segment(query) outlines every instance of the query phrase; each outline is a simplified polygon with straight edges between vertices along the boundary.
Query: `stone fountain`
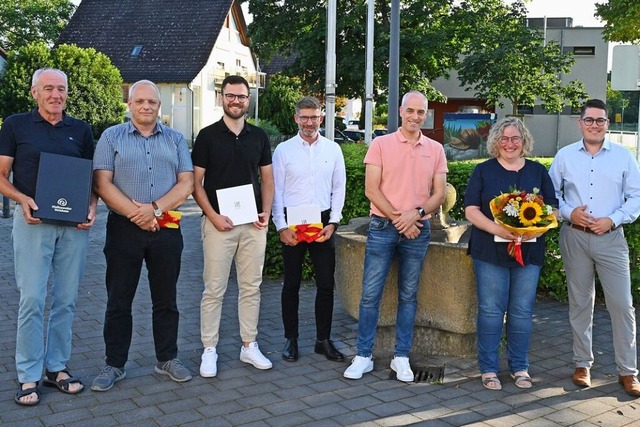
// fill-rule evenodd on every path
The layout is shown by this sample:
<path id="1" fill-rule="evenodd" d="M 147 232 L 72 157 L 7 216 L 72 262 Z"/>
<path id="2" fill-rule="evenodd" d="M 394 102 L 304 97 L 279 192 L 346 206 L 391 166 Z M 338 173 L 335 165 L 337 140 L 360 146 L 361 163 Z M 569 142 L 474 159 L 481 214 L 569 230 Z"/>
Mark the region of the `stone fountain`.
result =
<path id="1" fill-rule="evenodd" d="M 432 237 L 423 267 L 419 287 L 412 353 L 425 356 L 446 356 L 469 357 L 476 355 L 476 328 L 477 300 L 472 260 L 466 255 L 470 225 L 466 222 L 453 223 L 447 213 L 455 205 L 456 195 L 454 187 L 447 183 L 447 195 L 442 207 L 430 220 Z M 351 219 L 348 225 L 340 227 L 336 236 L 336 288 L 343 307 L 352 316 L 357 319 L 361 292 L 366 238 L 369 217 Z M 382 299 L 375 348 L 376 353 L 387 355 L 393 352 L 395 341 L 395 330 L 397 299 L 397 263 L 395 260 L 388 275 Z"/>

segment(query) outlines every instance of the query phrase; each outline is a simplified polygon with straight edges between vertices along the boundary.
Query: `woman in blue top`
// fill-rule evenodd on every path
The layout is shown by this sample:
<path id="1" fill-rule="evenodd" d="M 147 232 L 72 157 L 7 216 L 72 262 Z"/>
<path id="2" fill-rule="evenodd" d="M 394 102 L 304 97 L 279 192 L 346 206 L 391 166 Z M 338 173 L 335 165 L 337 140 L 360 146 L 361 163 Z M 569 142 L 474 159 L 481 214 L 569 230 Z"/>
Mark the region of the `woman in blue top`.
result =
<path id="1" fill-rule="evenodd" d="M 495 222 L 488 203 L 496 196 L 517 189 L 532 193 L 535 187 L 539 189 L 545 203 L 557 207 L 558 203 L 549 174 L 542 164 L 524 158 L 532 152 L 533 140 L 531 135 L 519 118 L 509 117 L 499 121 L 491 128 L 486 148 L 493 158 L 477 165 L 469 180 L 465 195 L 465 216 L 473 224 L 469 246 L 469 253 L 472 257 L 476 276 L 478 301 L 477 338 L 478 361 L 484 387 L 493 390 L 500 390 L 502 386 L 497 374 L 499 370 L 498 352 L 506 313 L 507 354 L 510 373 L 518 388 L 531 388 L 532 380 L 528 373 L 528 352 L 532 327 L 532 317 L 539 275 L 544 259 L 545 246 L 544 237 L 540 234 L 535 241 L 524 242 L 530 238 L 523 238 L 522 251 L 524 267 L 508 254 L 507 243 L 494 241 L 495 236 L 511 241 L 516 240 L 518 236 Z"/>

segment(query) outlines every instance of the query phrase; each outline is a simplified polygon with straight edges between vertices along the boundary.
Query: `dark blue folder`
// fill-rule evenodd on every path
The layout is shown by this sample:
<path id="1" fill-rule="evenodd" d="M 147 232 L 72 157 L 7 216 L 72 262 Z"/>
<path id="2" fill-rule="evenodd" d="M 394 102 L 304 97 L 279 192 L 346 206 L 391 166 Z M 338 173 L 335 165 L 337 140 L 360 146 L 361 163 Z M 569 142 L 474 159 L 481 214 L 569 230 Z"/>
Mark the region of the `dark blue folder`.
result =
<path id="1" fill-rule="evenodd" d="M 42 152 L 40 158 L 37 183 L 36 188 L 35 201 L 39 209 L 34 212 L 33 216 L 41 219 L 47 223 L 69 226 L 75 226 L 80 223 L 87 222 L 87 218 L 92 188 L 92 160 Z"/>

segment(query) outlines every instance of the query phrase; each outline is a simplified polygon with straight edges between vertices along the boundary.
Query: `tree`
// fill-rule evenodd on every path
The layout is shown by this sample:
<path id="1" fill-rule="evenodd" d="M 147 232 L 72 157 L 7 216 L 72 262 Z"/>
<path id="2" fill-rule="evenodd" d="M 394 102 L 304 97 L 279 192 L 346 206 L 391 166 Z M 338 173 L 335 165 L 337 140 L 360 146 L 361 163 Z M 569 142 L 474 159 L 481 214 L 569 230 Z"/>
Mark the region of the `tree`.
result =
<path id="1" fill-rule="evenodd" d="M 640 27 L 638 24 L 640 21 L 640 3 L 636 0 L 608 0 L 608 3 L 596 3 L 596 15 L 606 22 L 603 34 L 607 41 L 616 41 L 626 43 L 632 43 L 636 44 L 640 43 Z"/>
<path id="2" fill-rule="evenodd" d="M 501 0 L 407 0 L 402 2 L 400 42 L 400 93 L 413 89 L 422 90 L 430 100 L 445 101 L 445 97 L 430 86 L 429 82 L 440 77 L 448 77 L 452 69 L 460 70 L 463 83 L 470 85 L 477 95 L 499 105 L 505 97 L 515 103 L 532 105 L 537 95 L 549 111 L 558 111 L 565 103 L 576 104 L 585 93 L 581 83 L 560 84 L 558 74 L 569 72 L 573 61 L 571 56 L 563 54 L 556 42 L 544 46 L 541 35 L 526 26 L 526 10 L 521 1 L 508 8 Z M 325 3 L 314 0 L 249 0 L 249 10 L 255 15 L 249 30 L 255 48 L 264 63 L 275 55 L 293 56 L 297 59 L 285 72 L 299 77 L 305 86 L 301 89 L 306 93 L 323 92 L 325 80 L 325 50 L 326 16 Z M 364 98 L 365 66 L 366 4 L 358 0 L 344 0 L 340 5 L 336 27 L 337 95 Z M 375 5 L 374 100 L 386 91 L 388 83 L 389 31 L 389 1 L 378 0 Z"/>
<path id="3" fill-rule="evenodd" d="M 41 41 L 51 46 L 65 27 L 74 11 L 76 6 L 68 0 L 1 0 L 0 5 L 0 46 L 9 51 L 36 41 Z"/>
<path id="4" fill-rule="evenodd" d="M 638 120 L 638 91 L 616 91 L 611 89 L 610 80 L 607 83 L 607 104 L 609 111 L 609 118 L 611 122 L 611 128 L 620 126 L 622 131 L 623 130 L 622 125 L 636 125 Z M 621 124 L 619 125 L 615 122 L 616 114 L 621 114 Z"/>
<path id="5" fill-rule="evenodd" d="M 298 128 L 293 118 L 295 113 L 295 105 L 299 99 L 304 96 L 301 90 L 301 84 L 299 79 L 285 76 L 280 74 L 276 74 L 270 78 L 270 81 L 263 95 L 260 96 L 259 111 L 259 117 L 270 122 L 278 128 L 283 135 L 292 135 L 297 133 Z"/>
<path id="6" fill-rule="evenodd" d="M 249 9 L 254 19 L 249 28 L 253 46 L 262 62 L 268 62 L 274 55 L 295 56 L 295 61 L 285 72 L 289 75 L 298 76 L 304 84 L 303 91 L 310 94 L 324 92 L 325 76 L 326 3 L 315 0 L 249 0 Z M 457 60 L 459 39 L 455 36 L 452 26 L 448 25 L 453 0 L 407 0 L 402 3 L 400 54 L 400 91 L 405 92 L 411 89 L 421 90 L 427 93 L 430 99 L 443 101 L 444 97 L 430 86 L 429 81 L 448 73 Z M 343 0 L 337 15 L 336 33 L 337 83 L 336 94 L 340 96 L 364 98 L 366 22 L 366 4 L 358 0 Z M 387 91 L 388 80 L 389 34 L 389 1 L 377 0 L 376 4 L 374 66 L 374 98 Z"/>
<path id="7" fill-rule="evenodd" d="M 121 90 L 122 80 L 119 70 L 113 65 L 108 57 L 92 48 L 80 48 L 74 45 L 61 45 L 51 51 L 44 42 L 38 42 L 20 48 L 9 53 L 7 65 L 0 79 L 0 116 L 5 117 L 15 113 L 27 111 L 35 107 L 35 102 L 30 92 L 32 74 L 37 68 L 48 67 L 59 68 L 67 74 L 69 87 L 66 113 L 87 122 L 92 125 L 96 139 L 106 127 L 123 121 L 125 109 Z"/>
<path id="8" fill-rule="evenodd" d="M 587 96 L 581 81 L 572 81 L 563 85 L 559 75 L 569 73 L 574 62 L 572 55 L 563 53 L 558 43 L 552 41 L 545 45 L 542 34 L 536 30 L 526 26 L 526 9 L 520 0 L 505 6 L 501 0 L 466 0 L 461 2 L 454 14 L 458 20 L 458 27 L 469 34 L 468 44 L 458 69 L 461 83 L 469 87 L 467 90 L 474 91 L 476 96 L 485 100 L 489 103 L 504 107 L 503 98 L 509 99 L 513 107 L 513 114 L 517 114 L 518 105 L 534 106 L 536 98 L 541 99 L 543 108 L 550 112 L 558 112 L 567 104 L 577 108 Z"/>

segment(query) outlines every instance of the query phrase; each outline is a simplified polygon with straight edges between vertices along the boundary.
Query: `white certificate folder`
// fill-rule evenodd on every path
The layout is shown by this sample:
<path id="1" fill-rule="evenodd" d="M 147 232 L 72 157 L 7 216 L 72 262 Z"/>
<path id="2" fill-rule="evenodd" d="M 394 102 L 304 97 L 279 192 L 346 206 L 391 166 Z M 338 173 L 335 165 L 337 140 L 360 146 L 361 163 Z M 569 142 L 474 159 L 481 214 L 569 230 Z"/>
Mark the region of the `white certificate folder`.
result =
<path id="1" fill-rule="evenodd" d="M 316 224 L 321 223 L 321 213 L 319 205 L 306 205 L 308 206 L 287 207 L 287 225 L 292 226 L 308 224 Z"/>
<path id="2" fill-rule="evenodd" d="M 220 214 L 230 218 L 234 225 L 240 225 L 254 222 L 258 220 L 258 215 L 254 193 L 252 183 L 245 185 L 223 189 L 216 190 Z"/>

